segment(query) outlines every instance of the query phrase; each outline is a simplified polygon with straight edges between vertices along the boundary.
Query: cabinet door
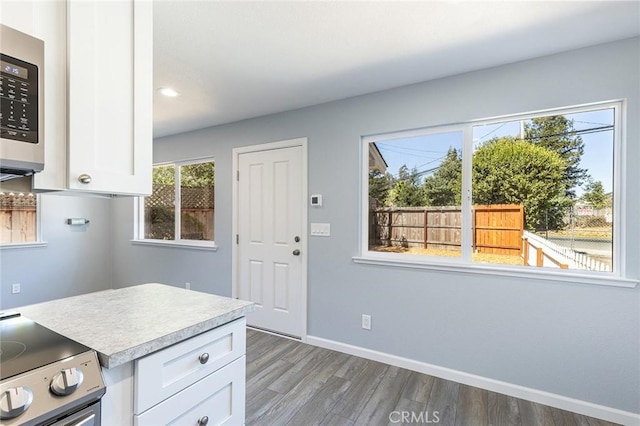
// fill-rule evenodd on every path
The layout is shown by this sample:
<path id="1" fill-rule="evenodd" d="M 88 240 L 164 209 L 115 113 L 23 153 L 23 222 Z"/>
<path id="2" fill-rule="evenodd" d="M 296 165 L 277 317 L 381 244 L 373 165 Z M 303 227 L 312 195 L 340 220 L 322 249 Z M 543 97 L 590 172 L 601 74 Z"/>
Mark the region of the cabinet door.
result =
<path id="1" fill-rule="evenodd" d="M 153 46 L 152 21 L 152 2 L 141 0 L 104 1 L 88 0 L 69 0 L 68 5 L 68 185 L 69 189 L 103 193 L 132 194 L 150 194 L 151 188 L 152 146 L 152 50 Z"/>
<path id="2" fill-rule="evenodd" d="M 144 414 L 134 416 L 134 426 L 185 425 L 209 424 L 214 425 L 243 425 L 245 420 L 245 368 L 246 358 L 243 356 L 238 359 L 143 413 Z"/>

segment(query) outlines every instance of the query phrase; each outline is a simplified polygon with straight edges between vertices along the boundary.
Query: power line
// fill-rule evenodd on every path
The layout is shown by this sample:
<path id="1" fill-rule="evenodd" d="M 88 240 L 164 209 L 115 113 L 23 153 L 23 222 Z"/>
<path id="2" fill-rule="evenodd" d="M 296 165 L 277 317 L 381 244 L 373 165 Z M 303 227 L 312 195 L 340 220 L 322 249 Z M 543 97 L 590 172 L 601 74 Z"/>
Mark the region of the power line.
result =
<path id="1" fill-rule="evenodd" d="M 395 180 L 396 182 L 403 181 L 408 181 L 434 171 L 441 167 L 442 163 L 441 162 L 438 166 L 428 169 L 420 171 L 416 171 L 416 173 L 413 173 L 404 178 L 400 179 L 399 175 L 391 175 Z M 448 156 L 444 156 L 429 162 L 423 164 L 418 166 L 415 166 L 414 169 L 417 169 L 426 165 L 445 158 Z"/>
<path id="2" fill-rule="evenodd" d="M 603 125 L 603 126 L 571 131 L 562 133 L 538 136 L 538 137 L 520 139 L 520 140 L 531 141 L 555 137 L 568 136 L 572 136 L 602 132 L 612 130 L 614 129 L 614 125 Z M 414 173 L 404 178 L 400 179 L 398 174 L 390 174 L 397 181 L 407 181 L 423 175 L 437 170 L 443 164 L 441 163 L 436 167 Z M 414 169 L 427 165 L 439 160 L 444 160 L 448 155 L 443 156 L 422 164 L 418 166 L 414 166 Z M 501 126 L 483 136 L 481 139 L 498 130 Z M 411 155 L 413 154 L 405 153 L 405 155 Z M 593 123 L 596 124 L 603 124 L 601 123 Z M 388 150 L 390 148 L 384 148 Z M 419 157 L 418 155 L 412 155 Z"/>
<path id="3" fill-rule="evenodd" d="M 530 141 L 554 137 L 569 136 L 573 136 L 585 134 L 596 133 L 610 130 L 614 129 L 614 125 L 607 125 L 603 126 L 579 130 L 575 130 L 563 133 L 554 134 L 548 135 L 543 135 L 531 138 L 523 138 L 522 140 Z"/>
<path id="4" fill-rule="evenodd" d="M 478 142 L 486 137 L 491 134 L 495 132 L 506 125 L 510 123 L 511 122 L 506 122 L 504 123 L 492 130 L 481 137 L 475 140 L 474 141 L 474 142 Z"/>
<path id="5" fill-rule="evenodd" d="M 439 154 L 443 152 L 440 150 L 434 151 L 436 150 L 426 150 L 415 148 L 405 147 L 395 146 L 390 144 L 377 142 L 376 145 L 381 146 L 387 147 L 391 147 L 395 149 L 400 149 L 429 153 L 435 153 Z M 388 149 L 390 148 L 386 148 L 384 149 Z"/>
<path id="6" fill-rule="evenodd" d="M 385 148 L 381 148 L 381 152 L 384 158 L 384 152 L 390 152 L 400 154 L 407 156 L 415 157 L 420 158 L 432 158 L 434 157 L 423 155 L 415 154 L 394 149 L 395 148 L 383 147 Z M 432 152 L 440 154 L 443 152 L 439 151 L 434 151 Z"/>
<path id="7" fill-rule="evenodd" d="M 613 125 L 604 125 L 604 126 L 588 128 L 586 129 L 573 130 L 568 132 L 537 136 L 536 137 L 524 138 L 517 137 L 518 140 L 528 141 L 532 142 L 534 141 L 556 137 L 571 136 L 576 136 L 613 130 L 615 126 Z"/>
<path id="8" fill-rule="evenodd" d="M 393 153 L 400 154 L 404 156 L 409 156 L 419 158 L 435 158 L 431 155 L 418 154 L 410 152 L 405 152 L 409 150 L 417 152 L 425 153 L 442 155 L 442 150 L 434 151 L 436 150 L 426 150 L 414 149 L 402 147 L 395 147 L 391 145 L 381 144 L 376 144 L 384 158 L 384 153 Z"/>
<path id="9" fill-rule="evenodd" d="M 609 125 L 608 123 L 604 123 L 594 122 L 587 121 L 575 120 L 575 119 L 571 121 L 573 121 L 577 123 L 590 124 L 598 125 L 601 126 L 605 126 Z"/>
<path id="10" fill-rule="evenodd" d="M 414 167 L 417 169 L 420 168 L 424 166 L 432 163 L 436 161 L 445 159 L 447 156 L 448 155 L 443 155 L 445 156 L 440 157 L 428 162 L 422 164 Z"/>

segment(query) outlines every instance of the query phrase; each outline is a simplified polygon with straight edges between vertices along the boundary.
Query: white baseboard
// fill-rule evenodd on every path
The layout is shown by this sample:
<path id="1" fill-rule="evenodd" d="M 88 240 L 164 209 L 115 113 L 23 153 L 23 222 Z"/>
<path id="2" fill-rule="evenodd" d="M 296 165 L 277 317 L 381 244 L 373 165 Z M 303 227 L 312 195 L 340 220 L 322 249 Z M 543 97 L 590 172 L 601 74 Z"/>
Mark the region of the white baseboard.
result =
<path id="1" fill-rule="evenodd" d="M 305 343 L 384 363 L 429 375 L 476 387 L 565 410 L 628 426 L 640 426 L 640 414 L 625 411 L 588 402 L 522 386 L 422 362 L 385 353 L 313 336 L 306 336 Z"/>

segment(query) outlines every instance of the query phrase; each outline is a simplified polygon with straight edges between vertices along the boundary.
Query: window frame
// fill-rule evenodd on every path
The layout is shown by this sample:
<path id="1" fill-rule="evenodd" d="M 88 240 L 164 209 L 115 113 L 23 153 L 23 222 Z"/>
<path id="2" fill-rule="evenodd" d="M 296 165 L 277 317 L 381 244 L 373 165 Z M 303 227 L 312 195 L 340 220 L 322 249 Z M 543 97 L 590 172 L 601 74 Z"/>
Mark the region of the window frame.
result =
<path id="1" fill-rule="evenodd" d="M 135 244 L 156 246 L 173 247 L 178 247 L 205 250 L 217 250 L 217 246 L 215 242 L 215 233 L 214 240 L 198 240 L 184 239 L 180 238 L 181 214 L 181 207 L 180 174 L 180 167 L 211 162 L 214 164 L 214 177 L 215 175 L 215 158 L 211 156 L 186 160 L 170 161 L 154 163 L 152 167 L 167 166 L 173 165 L 175 168 L 175 178 L 174 189 L 175 193 L 174 204 L 174 213 L 175 223 L 174 234 L 177 238 L 171 240 L 151 239 L 145 238 L 145 196 L 137 197 L 134 204 L 136 219 L 134 229 L 134 238 L 130 241 Z M 213 220 L 215 226 L 215 200 L 214 203 L 214 216 Z"/>
<path id="2" fill-rule="evenodd" d="M 360 146 L 360 241 L 359 254 L 352 259 L 355 263 L 480 274 L 484 274 L 537 279 L 543 278 L 553 281 L 577 282 L 628 287 L 635 287 L 640 280 L 628 278 L 625 263 L 627 243 L 625 233 L 621 231 L 626 228 L 626 213 L 623 209 L 621 201 L 626 188 L 626 165 L 622 154 L 626 151 L 626 100 L 621 99 L 557 108 L 471 120 L 466 122 L 432 126 L 404 131 L 396 131 L 362 136 Z M 478 126 L 499 124 L 510 121 L 525 120 L 553 115 L 562 115 L 610 108 L 614 109 L 613 176 L 613 231 L 612 258 L 615 268 L 612 272 L 568 270 L 548 268 L 529 268 L 518 266 L 473 263 L 471 259 L 472 251 L 471 200 L 473 145 L 473 127 Z M 382 252 L 369 250 L 369 191 L 368 174 L 369 170 L 368 149 L 370 143 L 385 141 L 391 139 L 438 134 L 449 132 L 462 132 L 462 193 L 461 206 L 463 211 L 461 236 L 462 248 L 460 257 L 445 257 Z"/>

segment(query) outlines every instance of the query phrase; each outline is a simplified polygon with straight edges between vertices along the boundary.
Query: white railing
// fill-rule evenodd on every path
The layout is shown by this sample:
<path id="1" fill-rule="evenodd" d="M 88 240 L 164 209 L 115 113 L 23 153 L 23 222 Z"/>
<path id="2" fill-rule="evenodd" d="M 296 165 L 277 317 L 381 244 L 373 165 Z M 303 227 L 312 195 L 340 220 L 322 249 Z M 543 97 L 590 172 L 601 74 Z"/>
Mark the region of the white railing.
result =
<path id="1" fill-rule="evenodd" d="M 526 265 L 532 264 L 538 266 L 546 266 L 557 267 L 565 269 L 579 269 L 595 271 L 610 271 L 611 267 L 608 263 L 597 260 L 584 253 L 577 252 L 570 248 L 559 245 L 532 233 L 525 231 L 523 233 L 523 255 Z M 529 250 L 531 246 L 536 250 Z"/>

